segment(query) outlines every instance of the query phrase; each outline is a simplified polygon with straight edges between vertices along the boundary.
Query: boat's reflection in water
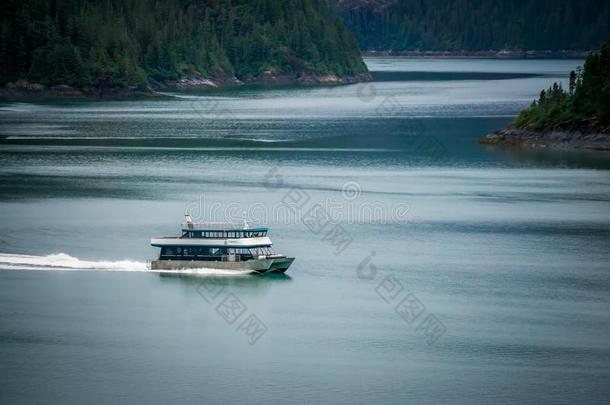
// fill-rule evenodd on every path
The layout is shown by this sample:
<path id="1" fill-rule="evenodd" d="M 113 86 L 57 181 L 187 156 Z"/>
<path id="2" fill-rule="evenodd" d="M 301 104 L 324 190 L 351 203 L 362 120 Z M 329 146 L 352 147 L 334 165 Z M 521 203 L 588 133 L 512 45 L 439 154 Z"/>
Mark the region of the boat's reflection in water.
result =
<path id="1" fill-rule="evenodd" d="M 159 273 L 159 279 L 164 285 L 176 287 L 187 297 L 187 302 L 192 302 L 194 306 L 215 308 L 223 302 L 232 297 L 239 301 L 241 305 L 255 312 L 266 313 L 268 305 L 273 302 L 284 301 L 293 293 L 286 291 L 287 284 L 292 284 L 292 278 L 284 273 L 271 273 L 262 275 L 257 273 L 227 274 L 190 274 L 181 272 L 173 273 Z M 279 298 L 273 298 L 279 295 Z"/>
<path id="2" fill-rule="evenodd" d="M 231 286 L 240 287 L 252 287 L 267 286 L 271 284 L 283 282 L 291 282 L 292 278 L 285 273 L 278 272 L 263 274 L 252 272 L 235 272 L 235 274 L 231 274 L 227 272 L 216 274 L 212 272 L 201 273 L 191 272 L 160 272 L 159 276 L 162 282 L 172 283 L 175 282 L 191 285 L 196 288 L 203 284 L 210 284 Z"/>

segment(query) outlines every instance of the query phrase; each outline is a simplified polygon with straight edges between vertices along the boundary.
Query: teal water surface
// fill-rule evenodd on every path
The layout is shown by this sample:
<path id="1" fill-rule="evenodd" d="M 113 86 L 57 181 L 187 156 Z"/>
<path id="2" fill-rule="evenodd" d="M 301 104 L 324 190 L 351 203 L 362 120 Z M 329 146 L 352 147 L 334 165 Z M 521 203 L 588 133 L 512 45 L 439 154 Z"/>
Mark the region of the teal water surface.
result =
<path id="1" fill-rule="evenodd" d="M 316 403 L 605 403 L 610 393 L 610 211 L 610 158 L 602 152 L 496 149 L 479 146 L 476 138 L 504 126 L 545 87 L 562 80 L 581 61 L 551 60 L 520 61 L 375 58 L 366 61 L 375 73 L 375 82 L 337 87 L 295 88 L 247 88 L 210 92 L 181 92 L 164 99 L 116 101 L 6 102 L 0 105 L 0 393 L 2 403 L 185 403 L 189 402 Z M 269 225 L 276 250 L 297 257 L 287 275 L 274 277 L 202 272 L 197 275 L 152 273 L 145 267 L 157 252 L 148 245 L 151 236 L 176 234 L 185 210 L 202 219 L 242 219 Z M 314 206 L 319 206 L 333 221 L 314 224 L 308 219 Z"/>

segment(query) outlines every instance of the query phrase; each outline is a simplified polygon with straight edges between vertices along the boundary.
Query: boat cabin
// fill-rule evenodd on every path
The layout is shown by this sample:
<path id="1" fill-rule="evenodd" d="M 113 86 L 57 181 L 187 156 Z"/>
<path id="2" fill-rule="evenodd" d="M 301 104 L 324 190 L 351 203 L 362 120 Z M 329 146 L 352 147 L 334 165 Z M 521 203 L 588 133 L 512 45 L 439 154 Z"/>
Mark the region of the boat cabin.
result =
<path id="1" fill-rule="evenodd" d="M 271 257 L 275 255 L 271 248 L 272 243 L 267 235 L 268 227 L 257 227 L 251 228 L 245 221 L 241 224 L 229 223 L 193 223 L 187 215 L 187 222 L 181 225 L 181 237 L 159 237 L 151 239 L 151 245 L 161 248 L 159 260 L 173 260 L 228 261 L 232 262 Z"/>

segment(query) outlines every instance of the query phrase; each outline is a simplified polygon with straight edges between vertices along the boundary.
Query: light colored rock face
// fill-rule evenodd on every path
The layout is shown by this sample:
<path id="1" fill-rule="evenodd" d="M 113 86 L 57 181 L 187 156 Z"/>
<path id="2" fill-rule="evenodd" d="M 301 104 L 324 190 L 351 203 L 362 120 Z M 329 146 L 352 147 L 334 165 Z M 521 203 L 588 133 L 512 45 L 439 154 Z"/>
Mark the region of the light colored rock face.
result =
<path id="1" fill-rule="evenodd" d="M 373 77 L 368 73 L 350 76 L 339 76 L 335 74 L 327 74 L 321 75 L 309 73 L 304 73 L 300 75 L 289 75 L 270 71 L 266 71 L 258 76 L 249 76 L 245 77 L 241 80 L 235 77 L 221 77 L 205 78 L 196 76 L 184 78 L 176 81 L 170 81 L 158 83 L 156 87 L 163 88 L 188 89 L 210 89 L 249 84 L 278 85 L 335 85 L 353 83 L 366 81 L 370 81 Z"/>
<path id="2" fill-rule="evenodd" d="M 167 81 L 156 84 L 156 87 L 162 88 L 185 89 L 212 89 L 227 86 L 241 85 L 244 83 L 235 77 L 220 77 L 210 78 L 194 75 L 174 81 Z"/>
<path id="3" fill-rule="evenodd" d="M 484 144 L 513 146 L 544 147 L 562 149 L 587 149 L 605 151 L 610 151 L 610 134 L 595 133 L 591 134 L 585 134 L 578 132 L 559 131 L 547 132 L 541 132 L 517 129 L 504 129 L 491 134 L 487 135 L 479 139 L 479 143 Z"/>
<path id="4" fill-rule="evenodd" d="M 210 87 L 215 88 L 219 85 L 208 79 L 182 79 L 176 82 L 176 87 L 181 88 L 193 88 L 200 87 L 205 88 Z"/>

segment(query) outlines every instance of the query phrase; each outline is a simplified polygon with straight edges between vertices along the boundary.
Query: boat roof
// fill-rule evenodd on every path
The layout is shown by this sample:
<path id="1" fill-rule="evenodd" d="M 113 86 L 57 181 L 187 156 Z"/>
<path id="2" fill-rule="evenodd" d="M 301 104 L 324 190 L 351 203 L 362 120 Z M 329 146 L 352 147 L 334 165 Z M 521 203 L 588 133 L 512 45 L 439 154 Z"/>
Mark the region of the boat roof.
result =
<path id="1" fill-rule="evenodd" d="M 241 238 L 233 239 L 209 239 L 173 237 L 169 236 L 167 237 L 155 237 L 151 238 L 151 245 L 157 247 L 186 247 L 190 246 L 195 247 L 213 247 L 236 248 L 246 248 L 267 247 L 272 246 L 272 240 L 268 237 Z"/>
<path id="2" fill-rule="evenodd" d="M 233 231 L 239 230 L 244 231 L 268 231 L 268 227 L 262 227 L 258 226 L 252 227 L 245 221 L 239 222 L 201 222 L 197 223 L 193 222 L 187 222 L 180 224 L 183 231 Z"/>

